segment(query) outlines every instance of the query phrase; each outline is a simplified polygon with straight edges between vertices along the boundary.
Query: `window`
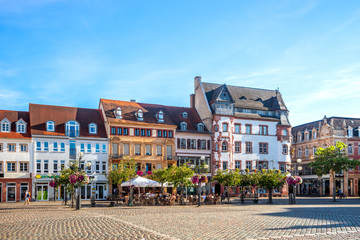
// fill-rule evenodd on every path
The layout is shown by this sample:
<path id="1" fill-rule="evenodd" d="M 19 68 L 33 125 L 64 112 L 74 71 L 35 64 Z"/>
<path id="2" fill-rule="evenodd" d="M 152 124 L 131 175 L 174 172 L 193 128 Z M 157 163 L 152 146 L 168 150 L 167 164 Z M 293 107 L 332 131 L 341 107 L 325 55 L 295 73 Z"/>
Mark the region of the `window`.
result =
<path id="1" fill-rule="evenodd" d="M 180 124 L 181 131 L 187 131 L 187 123 L 183 122 Z"/>
<path id="2" fill-rule="evenodd" d="M 123 134 L 126 135 L 128 135 L 128 128 L 124 128 L 123 130 Z"/>
<path id="3" fill-rule="evenodd" d="M 26 152 L 29 150 L 27 148 L 27 144 L 20 144 L 20 152 Z"/>
<path id="4" fill-rule="evenodd" d="M 146 131 L 146 136 L 151 137 L 151 131 L 152 130 L 148 129 Z M 170 134 L 171 130 L 170 132 L 169 130 L 169 136 Z"/>
<path id="5" fill-rule="evenodd" d="M 316 151 L 317 151 L 316 147 L 313 147 L 313 155 L 315 156 Z M 359 147 L 359 149 L 360 149 L 360 148 Z"/>
<path id="6" fill-rule="evenodd" d="M 37 173 L 41 173 L 41 160 L 37 160 L 36 163 L 36 171 Z"/>
<path id="7" fill-rule="evenodd" d="M 246 147 L 246 153 L 252 153 L 252 142 L 247 142 L 245 143 Z"/>
<path id="8" fill-rule="evenodd" d="M 120 128 L 117 128 L 117 133 L 118 135 L 122 135 L 122 128 L 118 127 Z"/>
<path id="9" fill-rule="evenodd" d="M 115 127 L 111 127 L 111 135 L 116 135 L 116 128 Z"/>
<path id="10" fill-rule="evenodd" d="M 146 163 L 146 170 L 145 168 L 146 172 L 153 170 L 152 169 L 152 164 L 150 163 Z"/>
<path id="11" fill-rule="evenodd" d="M 106 162 L 102 162 L 102 173 L 106 173 Z"/>
<path id="12" fill-rule="evenodd" d="M 305 157 L 309 157 L 309 150 L 306 146 L 305 151 Z"/>
<path id="13" fill-rule="evenodd" d="M 166 146 L 167 154 L 166 152 L 167 156 L 167 159 L 170 160 L 172 159 L 172 146 L 168 145 Z"/>
<path id="14" fill-rule="evenodd" d="M 317 137 L 317 132 L 315 130 L 313 133 L 313 139 L 316 139 Z"/>
<path id="15" fill-rule="evenodd" d="M 146 155 L 151 155 L 151 145 L 147 144 L 145 147 L 146 147 Z"/>
<path id="16" fill-rule="evenodd" d="M 115 109 L 115 117 L 119 119 L 123 118 L 122 117 L 122 111 L 120 107 L 117 107 L 116 111 Z"/>
<path id="17" fill-rule="evenodd" d="M 309 133 L 307 133 L 309 132 L 305 133 L 305 138 L 308 142 L 309 138 Z"/>
<path id="18" fill-rule="evenodd" d="M 4 144 L 0 143 L 0 152 L 4 151 L 3 150 L 3 145 Z"/>
<path id="19" fill-rule="evenodd" d="M 235 169 L 241 169 L 241 161 L 235 161 Z"/>
<path id="20" fill-rule="evenodd" d="M 80 146 L 80 152 L 85 152 L 85 143 L 81 143 Z"/>
<path id="21" fill-rule="evenodd" d="M 60 143 L 61 148 L 61 152 L 65 152 L 65 143 Z"/>
<path id="22" fill-rule="evenodd" d="M 100 173 L 100 162 L 98 161 L 96 161 L 95 167 L 95 171 L 96 173 Z"/>
<path id="23" fill-rule="evenodd" d="M 118 143 L 112 143 L 112 153 L 114 156 L 118 156 L 119 152 L 118 145 L 119 147 Z"/>
<path id="24" fill-rule="evenodd" d="M 141 145 L 139 144 L 135 144 L 135 155 L 141 155 Z"/>
<path id="25" fill-rule="evenodd" d="M 299 148 L 298 151 L 298 157 L 301 158 L 302 154 L 301 148 Z"/>
<path id="26" fill-rule="evenodd" d="M 180 139 L 180 148 L 182 149 L 186 149 L 186 139 Z"/>
<path id="27" fill-rule="evenodd" d="M 65 169 L 65 160 L 61 160 L 61 166 L 60 164 L 61 170 Z"/>
<path id="28" fill-rule="evenodd" d="M 66 123 L 66 136 L 73 137 L 78 137 L 79 135 L 79 124 L 75 121 L 70 121 Z"/>
<path id="29" fill-rule="evenodd" d="M 90 143 L 88 143 L 87 146 L 87 153 L 91 153 L 92 151 L 92 147 Z"/>
<path id="30" fill-rule="evenodd" d="M 282 131 L 282 135 L 284 136 L 288 136 L 288 130 L 284 129 Z"/>
<path id="31" fill-rule="evenodd" d="M 37 151 L 41 151 L 41 142 L 37 141 L 39 142 L 36 142 L 36 149 Z"/>
<path id="32" fill-rule="evenodd" d="M 106 152 L 107 148 L 106 150 L 106 144 L 103 144 L 102 147 L 102 153 L 106 153 L 107 151 Z"/>
<path id="33" fill-rule="evenodd" d="M 162 146 L 161 145 L 157 145 L 156 147 L 157 151 L 157 156 L 161 156 L 162 154 Z"/>
<path id="34" fill-rule="evenodd" d="M 353 130 L 350 126 L 348 129 L 348 137 L 353 137 Z"/>
<path id="35" fill-rule="evenodd" d="M 240 133 L 240 124 L 235 124 L 235 133 Z"/>
<path id="36" fill-rule="evenodd" d="M 228 151 L 228 145 L 226 141 L 223 141 L 222 144 L 222 151 Z"/>
<path id="37" fill-rule="evenodd" d="M 53 151 L 56 152 L 58 151 L 58 144 L 59 143 L 55 142 L 53 144 Z"/>
<path id="38" fill-rule="evenodd" d="M 98 144 L 96 144 L 96 153 L 100 153 L 100 145 Z"/>
<path id="39" fill-rule="evenodd" d="M 196 149 L 196 139 L 191 139 L 190 142 L 190 149 Z"/>
<path id="40" fill-rule="evenodd" d="M 124 152 L 124 155 L 129 155 L 130 153 L 129 148 L 129 144 L 128 143 L 124 143 L 123 146 L 124 150 L 123 148 Z"/>
<path id="41" fill-rule="evenodd" d="M 16 123 L 16 132 L 21 133 L 26 133 L 26 124 L 22 119 L 20 120 Z"/>
<path id="42" fill-rule="evenodd" d="M 7 162 L 7 172 L 16 172 L 16 163 L 12 162 Z"/>
<path id="43" fill-rule="evenodd" d="M 44 151 L 48 151 L 49 149 L 49 143 L 48 142 L 44 142 Z"/>
<path id="44" fill-rule="evenodd" d="M 165 129 L 163 132 L 163 137 L 167 137 L 167 131 Z"/>
<path id="45" fill-rule="evenodd" d="M 53 173 L 57 173 L 58 171 L 58 160 L 54 160 L 53 163 Z"/>
<path id="46" fill-rule="evenodd" d="M 135 131 L 134 135 L 135 133 L 135 136 L 139 136 L 140 134 L 140 130 L 139 129 L 135 129 L 134 133 Z"/>
<path id="47" fill-rule="evenodd" d="M 187 112 L 183 112 L 182 115 L 182 116 L 184 119 L 188 118 L 188 116 Z"/>
<path id="48" fill-rule="evenodd" d="M 227 132 L 228 130 L 228 124 L 227 123 L 223 123 L 222 126 L 222 128 L 223 132 Z"/>
<path id="49" fill-rule="evenodd" d="M 259 134 L 262 135 L 268 135 L 268 126 L 264 125 L 260 125 L 259 128 Z"/>
<path id="50" fill-rule="evenodd" d="M 245 125 L 246 133 L 247 134 L 251 134 L 252 132 L 252 125 L 248 124 Z"/>
<path id="51" fill-rule="evenodd" d="M 268 169 L 268 162 L 266 161 L 262 161 L 258 163 L 258 170 L 267 169 Z"/>
<path id="52" fill-rule="evenodd" d="M 162 137 L 162 131 L 160 130 L 158 130 L 158 134 L 157 135 L 158 137 Z"/>
<path id="53" fill-rule="evenodd" d="M 206 150 L 206 140 L 201 140 L 201 148 L 202 150 Z"/>
<path id="54" fill-rule="evenodd" d="M 55 130 L 55 123 L 52 121 L 47 121 L 46 126 L 46 130 L 50 132 L 54 132 Z"/>
<path id="55" fill-rule="evenodd" d="M 214 125 L 214 130 L 215 132 L 219 131 L 219 126 L 218 125 Z"/>
<path id="56" fill-rule="evenodd" d="M 354 145 L 350 144 L 348 146 L 348 154 L 353 154 L 353 146 Z"/>
<path id="57" fill-rule="evenodd" d="M 223 165 L 223 170 L 227 170 L 228 166 L 228 162 L 225 162 L 224 160 Z"/>
<path id="58" fill-rule="evenodd" d="M 5 117 L 5 119 L 1 121 L 1 131 L 4 132 L 10 132 L 10 121 L 8 121 Z"/>
<path id="59" fill-rule="evenodd" d="M 286 170 L 286 164 L 279 164 L 279 169 L 281 172 L 285 172 Z"/>
<path id="60" fill-rule="evenodd" d="M 4 163 L 0 162 L 0 172 L 3 172 L 3 164 Z"/>
<path id="61" fill-rule="evenodd" d="M 140 132 L 141 132 L 141 136 L 145 136 L 145 129 L 141 129 Z"/>
<path id="62" fill-rule="evenodd" d="M 168 131 L 168 137 L 171 138 L 172 138 L 172 135 L 173 137 L 172 131 Z"/>
<path id="63" fill-rule="evenodd" d="M 137 112 L 137 120 L 139 121 L 143 121 L 143 112 L 140 108 Z"/>
<path id="64" fill-rule="evenodd" d="M 95 123 L 91 123 L 90 125 L 89 123 L 89 134 L 97 134 L 97 125 Z"/>
<path id="65" fill-rule="evenodd" d="M 250 170 L 252 169 L 252 162 L 250 161 L 246 161 L 246 168 Z"/>
<path id="66" fill-rule="evenodd" d="M 158 122 L 164 122 L 164 113 L 160 110 L 158 113 Z"/>
<path id="67" fill-rule="evenodd" d="M 259 143 L 259 153 L 262 154 L 267 154 L 268 152 L 268 143 Z"/>
<path id="68" fill-rule="evenodd" d="M 48 160 L 44 160 L 44 164 L 43 167 L 44 165 L 43 171 L 44 173 L 48 173 L 49 171 L 49 161 Z"/>
<path id="69" fill-rule="evenodd" d="M 287 155 L 288 153 L 288 147 L 285 143 L 282 147 L 282 154 Z"/>
<path id="70" fill-rule="evenodd" d="M 217 153 L 218 149 L 218 143 L 216 143 L 215 146 L 215 150 Z"/>
<path id="71" fill-rule="evenodd" d="M 203 132 L 204 130 L 204 125 L 201 123 L 200 123 L 197 125 L 198 131 Z"/>
<path id="72" fill-rule="evenodd" d="M 16 148 L 16 145 L 14 144 L 9 144 L 7 145 L 8 147 L 8 152 L 15 152 Z"/>
<path id="73" fill-rule="evenodd" d="M 20 163 L 20 172 L 28 172 L 28 163 Z"/>
<path id="74" fill-rule="evenodd" d="M 235 152 L 240 153 L 241 151 L 241 142 L 240 141 L 236 141 L 235 144 Z"/>

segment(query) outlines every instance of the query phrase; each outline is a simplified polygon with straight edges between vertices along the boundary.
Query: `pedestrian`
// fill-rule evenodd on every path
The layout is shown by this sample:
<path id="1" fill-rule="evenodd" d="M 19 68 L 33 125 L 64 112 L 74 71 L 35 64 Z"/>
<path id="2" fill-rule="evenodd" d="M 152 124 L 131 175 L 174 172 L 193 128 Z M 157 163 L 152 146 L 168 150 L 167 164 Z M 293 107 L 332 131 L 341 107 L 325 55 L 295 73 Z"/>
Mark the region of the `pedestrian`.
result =
<path id="1" fill-rule="evenodd" d="M 24 205 L 29 205 L 30 203 L 30 194 L 28 190 L 26 190 L 25 195 L 25 201 Z"/>

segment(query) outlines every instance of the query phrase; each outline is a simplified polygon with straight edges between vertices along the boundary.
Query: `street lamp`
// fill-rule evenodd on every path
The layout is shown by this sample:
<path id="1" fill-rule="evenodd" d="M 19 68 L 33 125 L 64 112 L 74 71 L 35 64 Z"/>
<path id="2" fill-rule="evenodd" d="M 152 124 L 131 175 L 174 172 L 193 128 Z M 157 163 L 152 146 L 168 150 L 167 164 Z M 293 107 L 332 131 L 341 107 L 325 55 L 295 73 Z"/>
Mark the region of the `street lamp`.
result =
<path id="1" fill-rule="evenodd" d="M 80 210 L 81 208 L 81 183 L 78 183 L 78 185 L 76 197 L 77 197 L 76 202 L 76 210 Z M 84 155 L 84 153 L 83 152 L 79 152 L 78 156 L 79 160 L 78 165 L 78 172 L 81 172 L 82 168 L 81 170 L 81 162 Z M 88 163 L 87 164 L 88 167 L 88 164 L 90 164 L 91 167 L 91 163 Z"/>
<path id="2" fill-rule="evenodd" d="M 201 205 L 201 183 L 199 178 L 198 189 L 198 207 L 202 206 Z M 199 160 L 198 169 L 198 173 L 201 174 L 201 161 L 204 161 L 205 160 L 205 156 L 201 156 Z M 209 167 L 206 163 L 204 166 L 204 169 L 208 169 Z"/>

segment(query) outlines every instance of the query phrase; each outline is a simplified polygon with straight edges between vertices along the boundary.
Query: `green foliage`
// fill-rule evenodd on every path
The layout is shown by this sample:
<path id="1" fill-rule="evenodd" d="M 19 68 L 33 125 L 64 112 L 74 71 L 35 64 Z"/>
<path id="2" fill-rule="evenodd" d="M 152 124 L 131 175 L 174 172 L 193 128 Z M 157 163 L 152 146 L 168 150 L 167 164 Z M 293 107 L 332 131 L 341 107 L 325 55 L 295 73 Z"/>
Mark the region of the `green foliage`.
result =
<path id="1" fill-rule="evenodd" d="M 284 185 L 286 181 L 286 175 L 280 172 L 282 171 L 278 170 L 262 170 L 259 176 L 259 186 L 260 186 L 269 190 L 276 189 L 281 187 L 284 186 Z"/>
<path id="2" fill-rule="evenodd" d="M 241 180 L 239 172 L 239 170 L 233 171 L 222 170 L 218 170 L 215 175 L 214 178 L 215 181 L 220 184 L 229 187 L 236 186 L 240 186 L 241 184 Z"/>
<path id="3" fill-rule="evenodd" d="M 188 186 L 192 184 L 190 180 L 190 178 L 194 175 L 194 171 L 187 166 L 189 165 L 184 164 L 183 165 L 179 167 L 175 166 L 171 166 L 171 167 L 167 169 L 167 181 L 172 184 L 176 187 Z"/>
<path id="4" fill-rule="evenodd" d="M 149 177 L 151 179 L 160 183 L 164 183 L 168 181 L 169 175 L 169 170 L 167 169 L 158 169 L 154 171 L 153 172 Z"/>
<path id="5" fill-rule="evenodd" d="M 335 146 L 331 146 L 327 148 L 318 148 L 315 154 L 316 156 L 315 161 L 309 164 L 313 169 L 317 175 L 321 177 L 323 175 L 329 174 L 331 171 L 334 175 L 337 172 L 341 172 L 342 170 L 347 171 L 352 168 L 356 166 L 360 165 L 359 160 L 350 160 L 347 156 L 345 150 L 347 146 L 342 142 L 338 141 Z"/>
<path id="6" fill-rule="evenodd" d="M 136 162 L 132 159 L 128 159 L 130 160 L 125 160 L 119 164 L 118 168 L 110 171 L 109 172 L 106 176 L 110 184 L 119 186 L 122 182 L 130 180 L 136 176 Z"/>

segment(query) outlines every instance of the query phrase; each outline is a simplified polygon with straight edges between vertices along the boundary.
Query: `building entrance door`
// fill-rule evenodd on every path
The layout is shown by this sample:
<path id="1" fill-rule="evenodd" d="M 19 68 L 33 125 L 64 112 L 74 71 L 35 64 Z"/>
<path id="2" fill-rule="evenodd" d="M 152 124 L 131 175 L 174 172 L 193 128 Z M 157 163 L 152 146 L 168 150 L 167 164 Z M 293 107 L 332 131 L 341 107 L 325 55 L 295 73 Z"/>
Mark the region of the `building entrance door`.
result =
<path id="1" fill-rule="evenodd" d="M 7 202 L 16 202 L 16 183 L 7 183 L 6 189 L 7 195 Z"/>
<path id="2" fill-rule="evenodd" d="M 29 191 L 29 188 L 28 183 L 21 183 L 20 186 L 20 199 L 21 201 L 25 201 L 25 193 L 28 189 Z"/>
<path id="3" fill-rule="evenodd" d="M 105 185 L 103 184 L 97 184 L 96 187 L 96 199 L 99 200 L 104 200 L 105 198 L 105 190 L 106 192 Z"/>
<path id="4" fill-rule="evenodd" d="M 2 183 L 0 183 L 0 202 L 2 202 Z"/>
<path id="5" fill-rule="evenodd" d="M 40 201 L 47 201 L 48 199 L 48 185 L 46 184 L 37 184 L 37 200 Z"/>

